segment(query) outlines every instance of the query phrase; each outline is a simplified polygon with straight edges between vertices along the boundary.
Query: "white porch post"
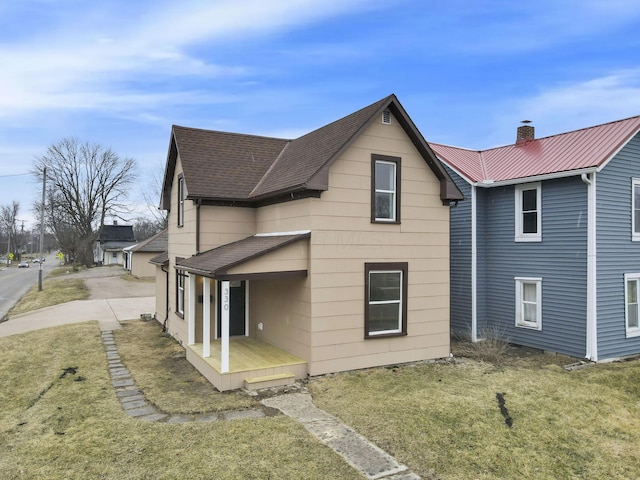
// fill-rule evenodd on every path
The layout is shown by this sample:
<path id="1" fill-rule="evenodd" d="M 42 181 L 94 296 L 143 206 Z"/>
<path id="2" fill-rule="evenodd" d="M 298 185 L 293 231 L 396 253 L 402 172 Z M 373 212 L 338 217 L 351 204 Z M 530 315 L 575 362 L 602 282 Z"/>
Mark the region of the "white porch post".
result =
<path id="1" fill-rule="evenodd" d="M 196 276 L 190 273 L 188 277 L 189 277 L 188 307 L 188 345 L 192 345 L 195 344 L 195 315 L 196 293 Z"/>
<path id="2" fill-rule="evenodd" d="M 210 286 L 211 280 L 205 276 L 203 279 L 203 327 L 202 331 L 203 337 L 203 357 L 210 357 L 210 324 L 211 320 L 210 315 Z"/>
<path id="3" fill-rule="evenodd" d="M 221 373 L 228 373 L 229 369 L 229 320 L 230 298 L 230 286 L 228 281 L 222 281 L 221 284 L 221 322 Z"/>

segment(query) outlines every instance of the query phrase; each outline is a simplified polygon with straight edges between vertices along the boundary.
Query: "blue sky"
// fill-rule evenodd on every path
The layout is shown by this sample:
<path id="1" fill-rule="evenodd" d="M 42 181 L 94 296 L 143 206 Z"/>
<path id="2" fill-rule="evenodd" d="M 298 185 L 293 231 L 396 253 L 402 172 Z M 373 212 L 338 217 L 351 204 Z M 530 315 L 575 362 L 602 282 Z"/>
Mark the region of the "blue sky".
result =
<path id="1" fill-rule="evenodd" d="M 637 0 L 539 0 L 526 2 L 442 0 L 266 0 L 172 1 L 0 0 L 0 205 L 21 201 L 21 218 L 32 221 L 31 205 L 39 196 L 39 186 L 30 175 L 5 176 L 28 173 L 35 157 L 44 153 L 47 146 L 69 135 L 112 147 L 118 154 L 138 159 L 140 176 L 130 200 L 144 204 L 140 191 L 154 192 L 153 177 L 162 177 L 171 124 L 228 131 L 293 138 L 339 118 L 394 92 L 427 140 L 477 149 L 512 143 L 520 120 L 531 119 L 540 137 L 640 114 L 640 11 Z M 147 213 L 141 204 L 137 212 Z"/>

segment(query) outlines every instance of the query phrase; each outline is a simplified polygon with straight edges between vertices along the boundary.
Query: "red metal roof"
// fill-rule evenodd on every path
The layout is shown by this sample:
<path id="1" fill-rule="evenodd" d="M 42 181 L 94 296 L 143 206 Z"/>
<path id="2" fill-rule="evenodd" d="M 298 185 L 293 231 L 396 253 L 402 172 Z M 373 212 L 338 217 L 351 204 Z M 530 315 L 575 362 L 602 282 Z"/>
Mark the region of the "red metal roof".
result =
<path id="1" fill-rule="evenodd" d="M 640 130 L 640 115 L 626 119 L 548 137 L 527 141 L 518 145 L 514 144 L 482 151 L 475 151 L 433 143 L 428 143 L 440 159 L 473 182 L 491 181 L 500 182 L 584 169 L 601 167 Z"/>

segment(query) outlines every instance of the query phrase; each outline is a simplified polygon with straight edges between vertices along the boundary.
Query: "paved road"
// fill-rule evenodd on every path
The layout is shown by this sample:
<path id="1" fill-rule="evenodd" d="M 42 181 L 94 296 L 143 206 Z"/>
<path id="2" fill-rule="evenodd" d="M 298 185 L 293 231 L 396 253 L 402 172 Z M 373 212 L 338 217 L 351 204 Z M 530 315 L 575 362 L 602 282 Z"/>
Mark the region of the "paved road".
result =
<path id="1" fill-rule="evenodd" d="M 15 266 L 8 268 L 4 265 L 0 266 L 0 321 L 4 318 L 6 314 L 13 306 L 32 286 L 37 285 L 38 279 L 38 264 L 33 264 L 28 268 L 18 268 Z M 55 257 L 51 255 L 44 264 L 43 277 L 52 269 L 56 266 Z M 16 261 L 13 265 L 17 265 Z"/>

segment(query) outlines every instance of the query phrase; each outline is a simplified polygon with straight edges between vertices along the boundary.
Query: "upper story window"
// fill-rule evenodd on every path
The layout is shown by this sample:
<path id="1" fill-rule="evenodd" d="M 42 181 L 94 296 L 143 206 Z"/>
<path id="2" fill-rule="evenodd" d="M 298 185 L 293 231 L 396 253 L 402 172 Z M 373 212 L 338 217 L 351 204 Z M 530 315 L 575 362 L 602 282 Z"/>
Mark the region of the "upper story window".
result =
<path id="1" fill-rule="evenodd" d="M 516 326 L 541 330 L 542 328 L 542 307 L 541 303 L 542 297 L 541 278 L 523 278 L 515 277 L 516 293 Z"/>
<path id="2" fill-rule="evenodd" d="M 400 223 L 400 158 L 373 154 L 372 157 L 372 175 L 371 222 Z"/>
<path id="3" fill-rule="evenodd" d="M 178 179 L 178 199 L 177 220 L 177 224 L 179 227 L 184 225 L 184 199 L 185 195 L 184 182 L 184 178 L 181 174 Z"/>
<path id="4" fill-rule="evenodd" d="M 539 242 L 542 240 L 541 205 L 541 184 L 538 182 L 528 184 L 516 185 L 515 190 L 515 242 Z"/>
<path id="5" fill-rule="evenodd" d="M 365 338 L 372 338 L 382 336 L 390 336 L 407 335 L 407 307 L 408 265 L 405 261 L 400 263 L 365 263 Z"/>
<path id="6" fill-rule="evenodd" d="M 634 178 L 632 181 L 632 240 L 636 241 L 640 240 L 640 179 Z"/>
<path id="7" fill-rule="evenodd" d="M 640 317 L 638 296 L 640 284 L 640 273 L 624 274 L 625 284 L 625 316 L 626 336 L 631 337 L 640 336 Z"/>

